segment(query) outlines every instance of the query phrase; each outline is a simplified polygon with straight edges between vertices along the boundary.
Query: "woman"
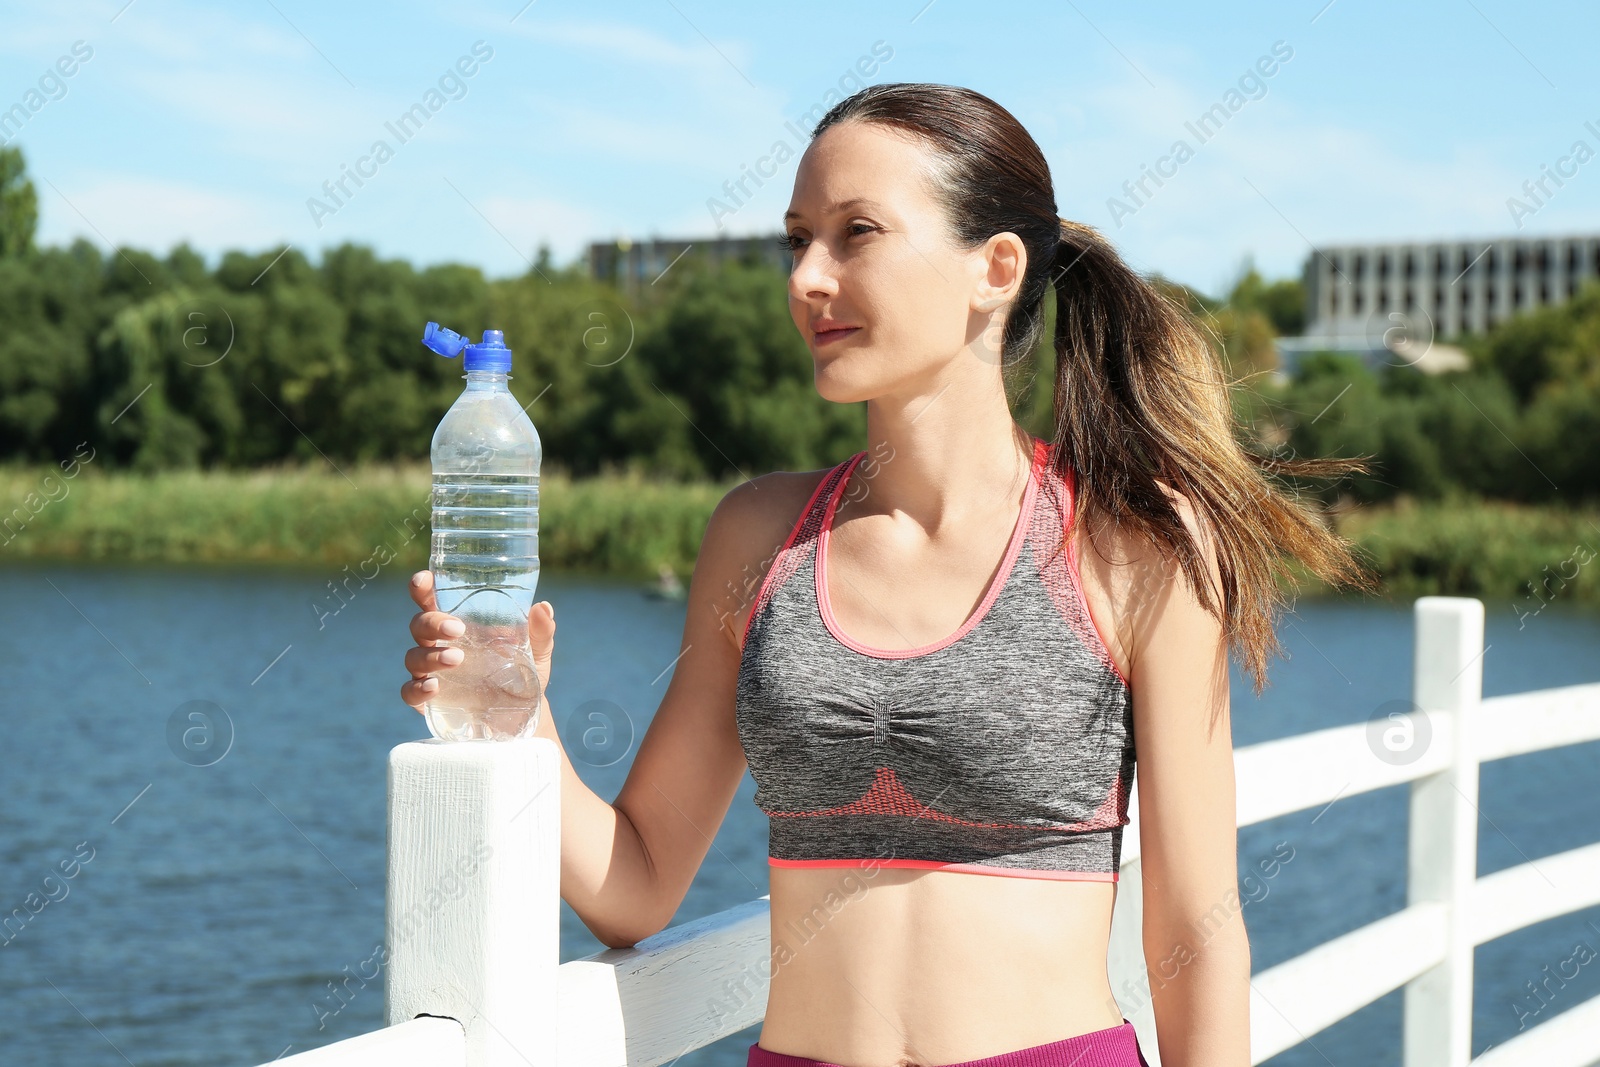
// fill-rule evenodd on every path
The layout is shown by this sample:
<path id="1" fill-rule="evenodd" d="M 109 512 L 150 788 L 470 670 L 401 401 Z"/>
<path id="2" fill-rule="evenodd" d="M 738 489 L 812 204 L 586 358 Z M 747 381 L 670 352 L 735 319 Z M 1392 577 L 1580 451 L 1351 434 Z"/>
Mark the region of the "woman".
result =
<path id="1" fill-rule="evenodd" d="M 748 765 L 771 826 L 772 983 L 751 1067 L 943 1065 L 985 1059 L 984 1067 L 1145 1063 L 1108 984 L 1106 951 L 1137 738 L 1145 951 L 1164 1065 L 1248 1065 L 1248 943 L 1239 914 L 1198 938 L 1195 927 L 1238 891 L 1227 663 L 1230 646 L 1261 685 L 1274 642 L 1275 577 L 1285 556 L 1332 582 L 1364 576 L 1343 543 L 1265 476 L 1357 469 L 1335 461 L 1271 462 L 1248 455 L 1234 439 L 1227 381 L 1194 326 L 1090 229 L 1060 218 L 1041 150 L 1008 112 L 977 92 L 931 84 L 888 84 L 861 90 L 825 115 L 799 164 L 786 224 L 791 315 L 812 351 L 817 391 L 835 403 L 866 402 L 869 448 L 828 471 L 767 473 L 728 492 L 711 517 L 690 586 L 681 658 L 615 804 L 607 804 L 562 765 L 562 896 L 604 944 L 624 947 L 666 927 L 685 895 Z M 1011 419 L 1004 376 L 1034 349 L 1049 288 L 1057 296 L 1054 440 L 1033 438 Z M 412 579 L 418 606 L 402 699 L 420 710 L 459 655 L 424 570 Z M 548 683 L 555 618 L 547 601 L 529 615 L 542 682 Z M 546 702 L 538 733 L 560 743 Z"/>

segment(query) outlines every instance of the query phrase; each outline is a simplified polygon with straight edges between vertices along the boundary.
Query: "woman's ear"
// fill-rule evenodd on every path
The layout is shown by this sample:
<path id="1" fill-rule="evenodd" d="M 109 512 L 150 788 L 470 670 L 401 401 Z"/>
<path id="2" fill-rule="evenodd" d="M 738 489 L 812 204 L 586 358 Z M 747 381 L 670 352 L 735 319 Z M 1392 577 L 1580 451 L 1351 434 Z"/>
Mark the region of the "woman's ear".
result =
<path id="1" fill-rule="evenodd" d="M 1014 233 L 1006 231 L 990 237 L 981 248 L 975 251 L 978 279 L 974 289 L 973 310 L 984 313 L 992 312 L 1013 300 L 1020 289 L 1027 265 L 1027 252 L 1022 240 Z"/>

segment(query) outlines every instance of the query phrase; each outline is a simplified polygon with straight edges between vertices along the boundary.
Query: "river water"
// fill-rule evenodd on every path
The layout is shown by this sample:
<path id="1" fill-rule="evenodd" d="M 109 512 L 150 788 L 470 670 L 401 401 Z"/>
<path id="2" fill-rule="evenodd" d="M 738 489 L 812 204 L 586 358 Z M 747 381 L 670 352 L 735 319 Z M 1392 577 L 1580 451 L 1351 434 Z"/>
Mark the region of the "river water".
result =
<path id="1" fill-rule="evenodd" d="M 17 672 L 8 691 L 3 817 L 0 826 L 0 914 L 24 910 L 0 942 L 0 1060 L 22 1064 L 252 1065 L 383 1026 L 379 981 L 336 1000 L 328 983 L 366 969 L 383 934 L 386 755 L 395 744 L 427 736 L 422 718 L 398 700 L 411 606 L 401 573 L 385 572 L 341 601 L 328 590 L 336 568 L 13 566 L 0 570 L 0 587 Z M 560 633 L 551 699 L 579 772 L 602 797 L 615 797 L 668 680 L 681 638 L 684 604 L 645 598 L 634 585 L 545 573 L 538 594 L 559 606 Z M 1245 908 L 1256 971 L 1404 907 L 1407 790 L 1398 786 L 1240 831 L 1241 875 L 1288 842 L 1295 852 Z M 1362 720 L 1410 694 L 1411 614 L 1408 605 L 1302 602 L 1281 629 L 1290 657 L 1273 663 L 1270 686 L 1258 700 L 1237 671 L 1232 688 L 1236 746 Z M 1490 763 L 1481 772 L 1480 875 L 1600 840 L 1600 745 L 1591 744 Z M 1548 921 L 1478 949 L 1473 1054 L 1600 993 L 1600 960 L 1572 970 L 1576 946 L 1600 953 L 1600 908 Z M 1488 695 L 1600 680 L 1600 616 L 1552 604 L 1534 616 L 1491 603 L 1483 674 Z M 675 922 L 689 920 L 767 893 L 766 827 L 748 774 Z M 1273 1065 L 1399 1064 L 1401 993 L 1392 994 L 1271 1061 Z M 680 1067 L 741 1067 L 756 1027 L 680 1059 Z M 563 904 L 563 962 L 603 948 Z M 575 743 L 597 710 L 616 728 Z"/>

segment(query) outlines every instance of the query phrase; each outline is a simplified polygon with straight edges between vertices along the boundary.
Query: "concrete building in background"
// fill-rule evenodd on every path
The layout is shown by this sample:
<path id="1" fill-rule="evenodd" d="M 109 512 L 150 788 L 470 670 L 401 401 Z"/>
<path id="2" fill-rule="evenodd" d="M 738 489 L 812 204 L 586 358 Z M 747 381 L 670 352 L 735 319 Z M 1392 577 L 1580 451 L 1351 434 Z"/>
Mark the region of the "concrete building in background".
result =
<path id="1" fill-rule="evenodd" d="M 1600 277 L 1600 235 L 1535 238 L 1510 238 L 1318 247 L 1308 256 L 1304 270 L 1308 325 L 1303 337 L 1279 339 L 1280 367 L 1287 372 L 1300 355 L 1314 350 L 1359 353 L 1373 363 L 1409 363 L 1423 370 L 1442 370 L 1465 364 L 1465 354 L 1444 342 L 1484 332 L 1513 315 L 1569 299 L 1584 283 Z"/>
<path id="2" fill-rule="evenodd" d="M 686 239 L 652 239 L 640 242 L 625 240 L 591 243 L 586 256 L 590 276 L 598 280 L 611 281 L 623 290 L 633 292 L 651 284 L 691 250 L 714 264 L 750 256 L 761 262 L 770 264 L 787 273 L 792 260 L 791 254 L 778 243 L 783 234 L 774 231 L 771 235 Z"/>
<path id="3" fill-rule="evenodd" d="M 1428 317 L 1433 324 L 1435 337 L 1448 338 L 1480 333 L 1518 312 L 1566 301 L 1585 280 L 1600 277 L 1600 239 L 1600 235 L 1541 238 L 1516 238 L 1318 248 L 1308 258 L 1305 270 L 1309 333 L 1338 337 L 1365 337 L 1373 317 L 1385 320 L 1390 312 Z"/>

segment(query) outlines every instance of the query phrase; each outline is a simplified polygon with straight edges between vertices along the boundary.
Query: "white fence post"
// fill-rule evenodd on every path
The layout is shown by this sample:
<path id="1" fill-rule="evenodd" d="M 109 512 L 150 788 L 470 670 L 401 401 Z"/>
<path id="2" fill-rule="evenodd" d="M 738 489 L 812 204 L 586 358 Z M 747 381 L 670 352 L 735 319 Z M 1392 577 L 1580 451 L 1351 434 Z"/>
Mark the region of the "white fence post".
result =
<path id="1" fill-rule="evenodd" d="M 1403 1058 L 1404 1067 L 1466 1067 L 1470 1061 L 1474 945 L 1469 912 L 1476 874 L 1478 762 L 1473 726 L 1482 694 L 1484 607 L 1478 599 L 1429 596 L 1416 600 L 1413 702 L 1419 708 L 1413 730 L 1431 730 L 1431 739 L 1416 738 L 1418 743 L 1449 744 L 1450 763 L 1443 771 L 1415 780 L 1411 785 L 1408 857 L 1408 905 L 1443 904 L 1448 940 L 1443 960 L 1407 984 L 1404 995 Z"/>
<path id="2" fill-rule="evenodd" d="M 388 882 L 386 909 L 387 975 L 385 998 L 389 1026 L 425 1015 L 453 1018 L 466 1032 L 467 1067 L 545 1067 L 556 1063 L 557 981 L 559 959 L 560 757 L 554 741 L 536 737 L 509 741 L 415 741 L 394 747 L 389 760 Z"/>

